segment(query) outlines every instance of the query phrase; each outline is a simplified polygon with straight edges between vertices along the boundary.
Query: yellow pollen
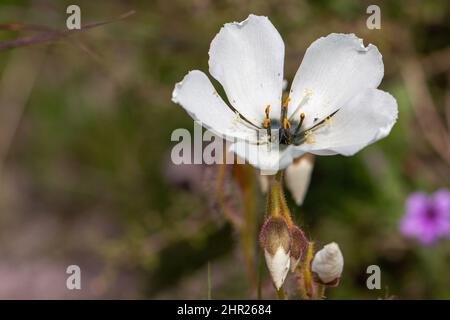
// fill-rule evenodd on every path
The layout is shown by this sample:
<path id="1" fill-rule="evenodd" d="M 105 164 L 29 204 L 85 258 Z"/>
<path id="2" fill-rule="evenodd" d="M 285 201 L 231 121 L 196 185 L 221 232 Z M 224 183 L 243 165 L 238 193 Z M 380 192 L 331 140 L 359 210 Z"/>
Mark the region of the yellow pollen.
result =
<path id="1" fill-rule="evenodd" d="M 285 129 L 289 129 L 291 126 L 290 122 L 286 119 L 288 118 L 284 118 L 283 121 L 283 126 Z"/>
<path id="2" fill-rule="evenodd" d="M 287 108 L 291 99 L 289 96 L 285 99 L 285 100 L 283 104 L 283 108 Z"/>
<path id="3" fill-rule="evenodd" d="M 267 105 L 265 111 L 266 117 L 268 118 L 269 117 L 270 109 L 270 105 Z"/>
<path id="4" fill-rule="evenodd" d="M 270 119 L 266 118 L 268 119 L 265 119 L 264 124 L 263 124 L 266 129 L 270 127 L 270 123 L 271 123 Z"/>
<path id="5" fill-rule="evenodd" d="M 305 114 L 303 113 L 302 114 L 301 112 L 300 117 L 302 121 L 305 117 Z"/>

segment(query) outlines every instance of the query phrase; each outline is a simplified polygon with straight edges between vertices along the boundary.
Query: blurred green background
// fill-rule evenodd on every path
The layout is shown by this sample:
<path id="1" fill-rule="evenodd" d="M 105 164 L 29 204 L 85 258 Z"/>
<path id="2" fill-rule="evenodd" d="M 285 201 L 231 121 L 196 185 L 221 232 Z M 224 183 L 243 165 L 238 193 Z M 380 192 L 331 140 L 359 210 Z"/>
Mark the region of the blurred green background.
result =
<path id="1" fill-rule="evenodd" d="M 125 19 L 51 41 L 0 51 L 0 298 L 207 298 L 207 269 L 210 262 L 213 298 L 256 298 L 256 290 L 250 283 L 241 244 L 243 240 L 224 216 L 213 187 L 218 179 L 218 167 L 188 166 L 179 169 L 170 165 L 171 133 L 176 128 L 194 129 L 192 119 L 170 99 L 174 85 L 191 69 L 207 70 L 209 44 L 224 23 L 243 20 L 251 13 L 268 16 L 283 37 L 286 47 L 285 78 L 291 82 L 306 49 L 315 39 L 333 32 L 353 33 L 378 47 L 384 57 L 385 75 L 381 88 L 396 96 L 399 107 L 399 120 L 387 138 L 352 157 L 317 157 L 311 184 L 303 206 L 298 208 L 289 197 L 295 217 L 311 238 L 321 244 L 334 241 L 339 243 L 346 260 L 341 286 L 326 291 L 331 299 L 424 298 L 450 299 L 450 243 L 443 241 L 431 247 L 424 247 L 399 235 L 398 226 L 408 194 L 417 190 L 432 192 L 450 184 L 450 75 L 450 1 L 327 1 L 164 0 L 158 1 L 75 1 L 81 7 L 82 24 L 104 21 L 134 10 L 134 14 Z M 54 30 L 65 30 L 66 7 L 74 1 L 10 1 L 0 3 L 0 41 L 9 41 Z M 251 230 L 255 235 L 248 243 L 256 249 L 256 232 L 263 216 L 264 201 L 252 168 L 239 168 L 251 178 L 244 190 L 258 201 Z M 233 194 L 236 182 L 228 169 L 224 182 L 227 204 L 237 208 L 245 207 L 248 198 Z M 82 291 L 70 291 L 65 288 L 66 267 L 71 264 L 80 265 L 82 272 Z M 382 290 L 368 290 L 366 268 L 374 264 L 381 266 Z M 381 7 L 381 30 L 368 30 L 366 9 L 372 3 Z M 275 298 L 268 275 L 264 274 L 264 298 Z M 19 27 L 17 23 L 28 24 L 28 28 Z"/>

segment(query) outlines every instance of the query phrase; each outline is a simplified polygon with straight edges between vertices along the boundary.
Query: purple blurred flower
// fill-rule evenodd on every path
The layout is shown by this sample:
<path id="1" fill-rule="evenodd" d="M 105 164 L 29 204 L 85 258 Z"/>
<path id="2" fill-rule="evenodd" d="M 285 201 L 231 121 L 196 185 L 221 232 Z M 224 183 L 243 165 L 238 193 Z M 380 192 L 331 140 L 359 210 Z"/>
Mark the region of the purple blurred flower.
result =
<path id="1" fill-rule="evenodd" d="M 405 236 L 417 238 L 422 244 L 427 245 L 435 243 L 439 238 L 450 237 L 450 191 L 441 189 L 429 196 L 423 193 L 414 193 L 410 195 L 406 203 L 406 213 L 401 222 L 400 229 Z"/>

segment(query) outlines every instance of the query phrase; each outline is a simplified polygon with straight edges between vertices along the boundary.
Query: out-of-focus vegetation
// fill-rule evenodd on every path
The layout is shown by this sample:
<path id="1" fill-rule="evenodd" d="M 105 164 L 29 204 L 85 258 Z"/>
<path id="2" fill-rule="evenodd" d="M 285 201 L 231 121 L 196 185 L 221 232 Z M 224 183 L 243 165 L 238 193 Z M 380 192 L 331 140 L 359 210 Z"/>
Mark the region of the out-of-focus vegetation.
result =
<path id="1" fill-rule="evenodd" d="M 398 222 L 404 211 L 404 201 L 410 192 L 417 190 L 432 191 L 450 185 L 450 41 L 450 3 L 446 1 L 296 1 L 292 0 L 250 1 L 175 0 L 171 1 L 77 1 L 82 13 L 82 24 L 115 18 L 133 9 L 137 12 L 126 19 L 42 44 L 0 51 L 0 297 L 42 297 L 205 298 L 207 294 L 207 263 L 211 262 L 213 298 L 255 298 L 257 293 L 250 283 L 242 248 L 256 247 L 256 236 L 245 246 L 225 218 L 214 191 L 219 168 L 191 166 L 177 169 L 170 165 L 171 133 L 176 128 L 194 129 L 192 119 L 170 99 L 173 86 L 191 69 L 207 70 L 209 43 L 225 22 L 244 20 L 250 13 L 268 15 L 286 43 L 285 78 L 291 81 L 309 44 L 319 37 L 334 32 L 353 33 L 378 46 L 384 57 L 385 75 L 381 88 L 395 95 L 399 105 L 399 120 L 387 138 L 350 158 L 338 156 L 317 158 L 310 188 L 302 208 L 289 201 L 297 220 L 312 239 L 338 242 L 345 257 L 344 272 L 340 287 L 326 291 L 329 298 L 371 299 L 393 295 L 402 298 L 450 298 L 450 243 L 444 241 L 432 247 L 423 247 L 399 235 Z M 38 26 L 64 31 L 67 6 L 74 1 L 3 1 L 0 5 L 0 42 L 41 33 Z M 65 266 L 77 263 L 83 270 L 83 291 L 75 293 L 65 290 Z M 382 290 L 368 290 L 366 286 L 366 267 L 379 264 L 382 272 Z M 382 30 L 368 30 L 366 9 L 372 3 L 381 7 Z M 256 179 L 244 188 L 260 201 L 256 209 L 255 230 L 259 227 L 265 206 Z M 264 298 L 274 298 L 274 293 L 266 273 Z M 241 206 L 245 197 L 227 196 L 232 206 Z M 234 183 L 228 170 L 224 183 L 232 195 Z M 26 30 L 11 27 L 12 22 L 35 26 Z"/>

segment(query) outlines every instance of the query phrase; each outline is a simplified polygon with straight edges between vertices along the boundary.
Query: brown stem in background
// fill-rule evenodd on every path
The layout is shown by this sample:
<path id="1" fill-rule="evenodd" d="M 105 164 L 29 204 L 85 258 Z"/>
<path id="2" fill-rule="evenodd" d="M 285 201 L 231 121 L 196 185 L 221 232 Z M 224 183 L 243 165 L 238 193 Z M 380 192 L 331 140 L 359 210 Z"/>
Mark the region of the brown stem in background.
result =
<path id="1" fill-rule="evenodd" d="M 449 130 L 450 132 L 450 70 L 447 75 L 447 88 L 446 90 L 444 104 L 445 102 L 444 108 L 445 106 L 445 111 L 447 123 L 447 130 Z M 450 60 L 450 57 L 449 58 Z"/>
<path id="2" fill-rule="evenodd" d="M 450 135 L 441 121 L 428 88 L 427 86 L 425 73 L 422 66 L 416 57 L 414 57 L 401 64 L 402 66 L 401 72 L 408 92 L 410 96 L 414 112 L 420 128 L 423 132 L 424 136 L 440 157 L 450 165 Z"/>
<path id="3" fill-rule="evenodd" d="M 450 72 L 450 48 L 447 48 L 437 51 L 436 51 L 421 59 L 423 67 L 427 72 L 428 76 L 430 76 L 444 72 Z"/>
<path id="4" fill-rule="evenodd" d="M 255 260 L 256 262 L 257 224 L 258 226 L 256 210 L 257 208 L 256 203 L 255 180 L 254 169 L 248 165 L 233 165 L 233 174 L 240 188 L 243 199 L 244 208 L 243 209 L 243 224 L 241 230 L 241 239 L 247 271 L 247 272 L 252 292 L 257 287 L 257 279 L 255 271 L 256 265 Z"/>
<path id="5" fill-rule="evenodd" d="M 43 32 L 33 36 L 25 37 L 7 41 L 0 42 L 0 51 L 20 47 L 26 46 L 38 43 L 41 43 L 66 37 L 76 33 L 82 32 L 86 30 L 90 29 L 125 19 L 136 13 L 132 10 L 115 18 L 99 22 L 92 23 L 84 25 L 80 29 L 57 31 L 51 31 Z M 25 29 L 27 25 L 18 23 L 9 24 L 9 28 L 20 28 Z M 5 29 L 7 28 L 8 24 L 4 24 L 1 26 Z M 40 28 L 44 29 L 47 27 L 42 27 Z"/>
<path id="6" fill-rule="evenodd" d="M 225 191 L 224 193 L 225 186 L 225 180 L 228 166 L 224 163 L 219 165 L 218 169 L 217 184 L 216 191 L 216 195 L 218 203 L 227 219 L 236 229 L 241 230 L 243 225 L 243 221 L 234 211 L 228 204 L 225 198 Z"/>
<path id="7" fill-rule="evenodd" d="M 45 57 L 45 50 L 37 50 L 32 52 L 26 51 L 17 52 L 12 55 L 3 72 L 0 79 L 0 176 L 1 176 L 3 165 L 8 154 L 16 133 L 21 121 L 24 111 Z"/>

